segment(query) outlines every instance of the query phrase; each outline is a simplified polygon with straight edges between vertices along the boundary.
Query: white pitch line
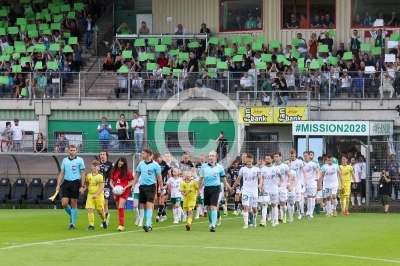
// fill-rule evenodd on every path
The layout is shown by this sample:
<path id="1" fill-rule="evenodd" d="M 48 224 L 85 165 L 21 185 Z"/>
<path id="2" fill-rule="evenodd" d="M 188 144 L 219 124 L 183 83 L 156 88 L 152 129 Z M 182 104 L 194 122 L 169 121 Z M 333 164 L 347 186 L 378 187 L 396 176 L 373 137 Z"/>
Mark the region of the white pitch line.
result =
<path id="1" fill-rule="evenodd" d="M 10 246 L 6 247 L 0 247 L 0 250 L 7 250 L 19 248 L 28 247 L 38 245 L 46 245 L 58 243 L 67 242 L 78 240 L 82 240 L 96 238 L 102 237 L 111 236 L 122 234 L 134 233 L 139 232 L 143 232 L 143 230 L 131 230 L 129 231 L 117 232 L 102 234 L 88 236 L 73 238 L 63 239 L 51 241 L 36 242 L 17 245 Z M 185 224 L 180 224 L 178 225 L 173 225 L 153 228 L 153 230 L 158 230 L 168 228 L 172 228 L 182 226 Z M 223 221 L 237 219 L 241 218 L 242 219 L 241 217 L 236 217 L 232 218 L 228 218 L 221 220 Z M 198 224 L 209 223 L 208 219 L 207 221 L 192 223 L 194 224 Z"/>
<path id="2" fill-rule="evenodd" d="M 392 263 L 400 264 L 400 261 L 380 258 L 375 258 L 360 256 L 340 254 L 327 253 L 313 252 L 301 251 L 279 250 L 260 249 L 242 248 L 231 247 L 211 246 L 186 246 L 188 245 L 182 246 L 173 245 L 153 244 L 131 244 L 133 243 L 125 244 L 108 244 L 78 243 L 79 244 L 74 243 L 74 245 L 85 246 L 116 246 L 147 247 L 151 247 L 174 248 L 180 248 L 207 249 L 228 250 L 245 251 L 262 252 L 277 253 L 298 254 L 307 255 L 326 256 L 339 257 L 343 258 L 358 259 L 373 261 L 385 262 Z"/>

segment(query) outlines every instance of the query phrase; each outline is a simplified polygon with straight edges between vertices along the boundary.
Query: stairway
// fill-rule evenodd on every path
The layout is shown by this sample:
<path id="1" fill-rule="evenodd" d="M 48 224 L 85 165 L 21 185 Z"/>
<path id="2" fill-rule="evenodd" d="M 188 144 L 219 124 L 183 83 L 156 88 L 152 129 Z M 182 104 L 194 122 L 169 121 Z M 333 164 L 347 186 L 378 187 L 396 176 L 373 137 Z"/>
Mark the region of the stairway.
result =
<path id="1" fill-rule="evenodd" d="M 86 54 L 85 42 L 84 37 L 79 44 L 83 50 L 82 57 L 83 65 L 80 72 L 81 80 L 80 84 L 82 97 L 84 97 L 85 85 L 88 87 L 94 80 L 97 83 L 91 87 L 86 97 L 107 97 L 109 90 L 108 86 L 112 85 L 112 89 L 116 85 L 108 84 L 107 81 L 104 85 L 105 80 L 109 81 L 111 77 L 104 74 L 102 74 L 99 79 L 98 74 L 102 69 L 103 59 L 102 51 L 105 49 L 105 45 L 102 40 L 109 42 L 108 47 L 112 41 L 114 33 L 109 31 L 113 24 L 113 19 L 112 8 L 100 18 L 96 24 L 100 29 L 97 33 L 97 51 L 100 57 L 101 64 L 99 70 L 98 57 L 95 53 L 95 38 L 93 35 L 93 43 L 91 46 L 92 49 Z M 75 74 L 73 83 L 66 87 L 66 91 L 61 98 L 77 98 L 79 94 L 79 78 L 78 74 Z"/>

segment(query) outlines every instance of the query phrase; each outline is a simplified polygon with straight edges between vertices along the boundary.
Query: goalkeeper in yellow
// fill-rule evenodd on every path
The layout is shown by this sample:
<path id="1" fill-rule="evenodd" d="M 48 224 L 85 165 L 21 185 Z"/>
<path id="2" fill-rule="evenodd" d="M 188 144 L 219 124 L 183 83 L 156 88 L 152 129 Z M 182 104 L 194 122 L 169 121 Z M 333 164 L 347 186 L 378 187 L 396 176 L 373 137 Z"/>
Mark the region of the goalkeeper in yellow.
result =
<path id="1" fill-rule="evenodd" d="M 187 220 L 188 222 L 186 226 L 187 231 L 190 231 L 192 227 L 192 221 L 193 211 L 196 205 L 197 194 L 198 188 L 198 184 L 195 180 L 191 179 L 191 171 L 185 171 L 184 174 L 184 180 L 185 181 L 180 184 L 180 191 L 183 197 L 183 211 L 187 212 Z"/>
<path id="2" fill-rule="evenodd" d="M 100 165 L 100 161 L 94 160 L 91 165 L 92 173 L 86 175 L 84 190 L 88 189 L 88 194 L 87 196 L 86 207 L 84 207 L 88 210 L 88 214 L 89 226 L 86 230 L 95 230 L 94 223 L 94 209 L 96 209 L 102 221 L 103 229 L 107 229 L 106 217 L 104 210 L 104 190 L 105 180 L 103 175 L 99 171 Z"/>
<path id="3" fill-rule="evenodd" d="M 347 164 L 348 160 L 347 158 L 343 156 L 341 162 L 342 160 L 342 163 L 339 168 L 340 168 L 340 173 L 342 177 L 340 187 L 340 191 L 339 195 L 342 213 L 342 215 L 350 215 L 348 210 L 350 199 L 351 185 L 352 179 L 354 183 L 355 181 L 354 170 L 352 166 Z"/>

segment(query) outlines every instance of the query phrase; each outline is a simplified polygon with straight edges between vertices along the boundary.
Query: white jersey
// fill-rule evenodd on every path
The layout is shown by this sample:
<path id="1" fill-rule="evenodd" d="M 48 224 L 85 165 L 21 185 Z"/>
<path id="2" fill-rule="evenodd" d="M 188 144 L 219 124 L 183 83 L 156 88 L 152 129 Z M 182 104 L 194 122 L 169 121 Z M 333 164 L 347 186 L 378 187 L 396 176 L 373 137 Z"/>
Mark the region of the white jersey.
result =
<path id="1" fill-rule="evenodd" d="M 324 187 L 328 188 L 337 187 L 338 187 L 338 171 L 340 171 L 339 166 L 336 164 L 328 165 L 330 164 L 325 164 L 321 169 L 322 173 L 324 173 L 324 181 L 323 179 Z"/>
<path id="2" fill-rule="evenodd" d="M 314 161 L 308 161 L 310 162 L 305 162 L 305 164 L 304 166 L 306 171 L 307 179 L 307 186 L 310 187 L 317 188 L 317 171 L 315 171 L 319 168 L 317 163 Z"/>
<path id="3" fill-rule="evenodd" d="M 304 163 L 303 161 L 299 159 L 294 159 L 296 160 L 291 161 L 291 169 L 295 171 L 298 179 L 299 179 L 298 183 L 304 184 L 304 178 L 303 173 Z"/>
<path id="4" fill-rule="evenodd" d="M 360 168 L 361 174 L 361 179 L 366 179 L 367 174 L 367 170 L 366 163 L 364 162 L 359 162 L 358 164 Z"/>
<path id="5" fill-rule="evenodd" d="M 258 183 L 258 175 L 260 175 L 260 169 L 254 166 L 250 168 L 246 166 L 245 166 L 240 169 L 239 174 L 243 181 L 243 187 L 242 185 L 243 194 L 249 193 L 253 194 L 258 195 L 258 187 L 257 189 Z"/>
<path id="6" fill-rule="evenodd" d="M 353 165 L 352 166 L 354 170 L 355 182 L 357 183 L 361 182 L 361 169 L 359 164 L 357 163 Z"/>
<path id="7" fill-rule="evenodd" d="M 171 198 L 177 198 L 182 197 L 180 190 L 180 185 L 182 182 L 182 178 L 176 178 L 170 177 L 167 181 L 167 183 L 166 183 L 170 188 Z"/>
<path id="8" fill-rule="evenodd" d="M 277 194 L 278 192 L 278 184 L 280 180 L 280 168 L 277 166 L 274 165 L 270 166 L 266 166 L 262 167 L 260 171 L 263 178 L 263 190 L 268 193 L 271 194 Z"/>
<path id="9" fill-rule="evenodd" d="M 291 171 L 290 170 L 287 164 L 284 163 L 282 161 L 279 165 L 275 164 L 278 168 L 279 166 L 280 172 L 283 178 L 283 182 L 281 184 L 280 189 L 283 190 L 281 189 L 286 189 L 288 179 L 287 172 Z"/>

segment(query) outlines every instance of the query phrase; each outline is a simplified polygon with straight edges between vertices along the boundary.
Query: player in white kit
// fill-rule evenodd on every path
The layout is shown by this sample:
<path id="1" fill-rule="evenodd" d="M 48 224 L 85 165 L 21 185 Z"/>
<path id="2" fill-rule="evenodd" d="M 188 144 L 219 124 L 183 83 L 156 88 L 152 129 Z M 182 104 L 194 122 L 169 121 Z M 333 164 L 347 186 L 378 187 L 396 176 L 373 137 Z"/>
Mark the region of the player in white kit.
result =
<path id="1" fill-rule="evenodd" d="M 313 213 L 315 206 L 315 197 L 317 192 L 318 184 L 318 179 L 320 175 L 319 167 L 318 166 L 316 162 L 311 160 L 309 156 L 309 152 L 305 151 L 303 154 L 307 179 L 306 191 L 307 199 L 307 218 L 313 218 Z"/>
<path id="2" fill-rule="evenodd" d="M 290 170 L 288 165 L 282 162 L 281 156 L 281 152 L 275 152 L 274 155 L 274 164 L 280 168 L 280 172 L 283 178 L 283 182 L 282 182 L 280 187 L 279 188 L 279 192 L 280 212 L 280 216 L 282 220 L 283 223 L 286 223 L 287 217 L 286 218 L 287 208 L 286 204 L 287 202 L 287 188 L 291 186 L 291 175 Z"/>
<path id="3" fill-rule="evenodd" d="M 172 176 L 168 179 L 166 184 L 168 189 L 170 193 L 170 200 L 173 207 L 173 213 L 174 219 L 173 223 L 175 224 L 179 223 L 179 222 L 181 215 L 181 209 L 180 202 L 183 200 L 182 195 L 180 191 L 180 185 L 183 181 L 181 177 L 179 177 L 179 172 L 181 171 L 177 168 L 173 168 L 172 172 Z"/>
<path id="4" fill-rule="evenodd" d="M 144 206 L 142 203 L 139 210 L 139 192 L 140 182 L 141 178 L 139 176 L 139 180 L 135 185 L 135 186 L 131 188 L 131 190 L 133 193 L 133 207 L 136 217 L 135 225 L 141 227 L 143 223 L 144 215 Z"/>
<path id="5" fill-rule="evenodd" d="M 249 207 L 253 208 L 253 222 L 252 226 L 256 228 L 257 221 L 256 223 L 257 215 L 258 191 L 262 186 L 262 181 L 263 183 L 262 177 L 260 173 L 260 169 L 254 166 L 253 165 L 253 157 L 251 154 L 247 154 L 246 159 L 246 165 L 240 169 L 239 174 L 237 179 L 231 188 L 231 192 L 232 194 L 235 188 L 243 177 L 242 196 L 243 214 L 244 224 L 243 228 L 246 229 L 248 228 L 248 224 L 249 216 L 248 218 Z"/>
<path id="6" fill-rule="evenodd" d="M 289 216 L 289 222 L 293 222 L 293 217 L 294 213 L 295 205 L 294 205 L 300 191 L 297 192 L 296 190 L 298 181 L 298 177 L 296 171 L 292 169 L 291 168 L 291 164 L 290 160 L 285 160 L 285 163 L 289 166 L 292 180 L 291 185 L 287 187 L 288 193 L 287 192 L 288 197 L 287 201 L 288 205 L 287 205 Z"/>
<path id="7" fill-rule="evenodd" d="M 319 186 L 321 186 L 323 180 L 323 190 L 324 198 L 326 198 L 326 217 L 336 216 L 337 199 L 336 197 L 338 189 L 339 181 L 340 179 L 340 184 L 342 184 L 342 180 L 339 167 L 337 164 L 333 164 L 332 157 L 333 156 L 329 155 L 327 157 L 326 163 L 321 169 L 321 176 L 319 180 Z"/>
<path id="8" fill-rule="evenodd" d="M 278 219 L 278 209 L 277 205 L 278 199 L 278 193 L 279 193 L 278 189 L 283 180 L 279 167 L 272 164 L 273 156 L 269 154 L 265 156 L 265 161 L 266 165 L 261 168 L 260 170 L 263 180 L 263 184 L 261 192 L 262 212 L 262 218 L 260 226 L 266 226 L 266 220 L 268 205 L 269 203 L 271 206 L 271 222 L 272 226 L 275 226 Z"/>
<path id="9" fill-rule="evenodd" d="M 290 151 L 290 168 L 296 172 L 297 178 L 297 182 L 295 190 L 296 192 L 296 196 L 295 200 L 297 208 L 298 219 L 301 219 L 304 214 L 304 196 L 306 180 L 306 172 L 304 167 L 304 163 L 301 159 L 297 159 L 297 155 L 296 150 L 292 149 Z"/>

